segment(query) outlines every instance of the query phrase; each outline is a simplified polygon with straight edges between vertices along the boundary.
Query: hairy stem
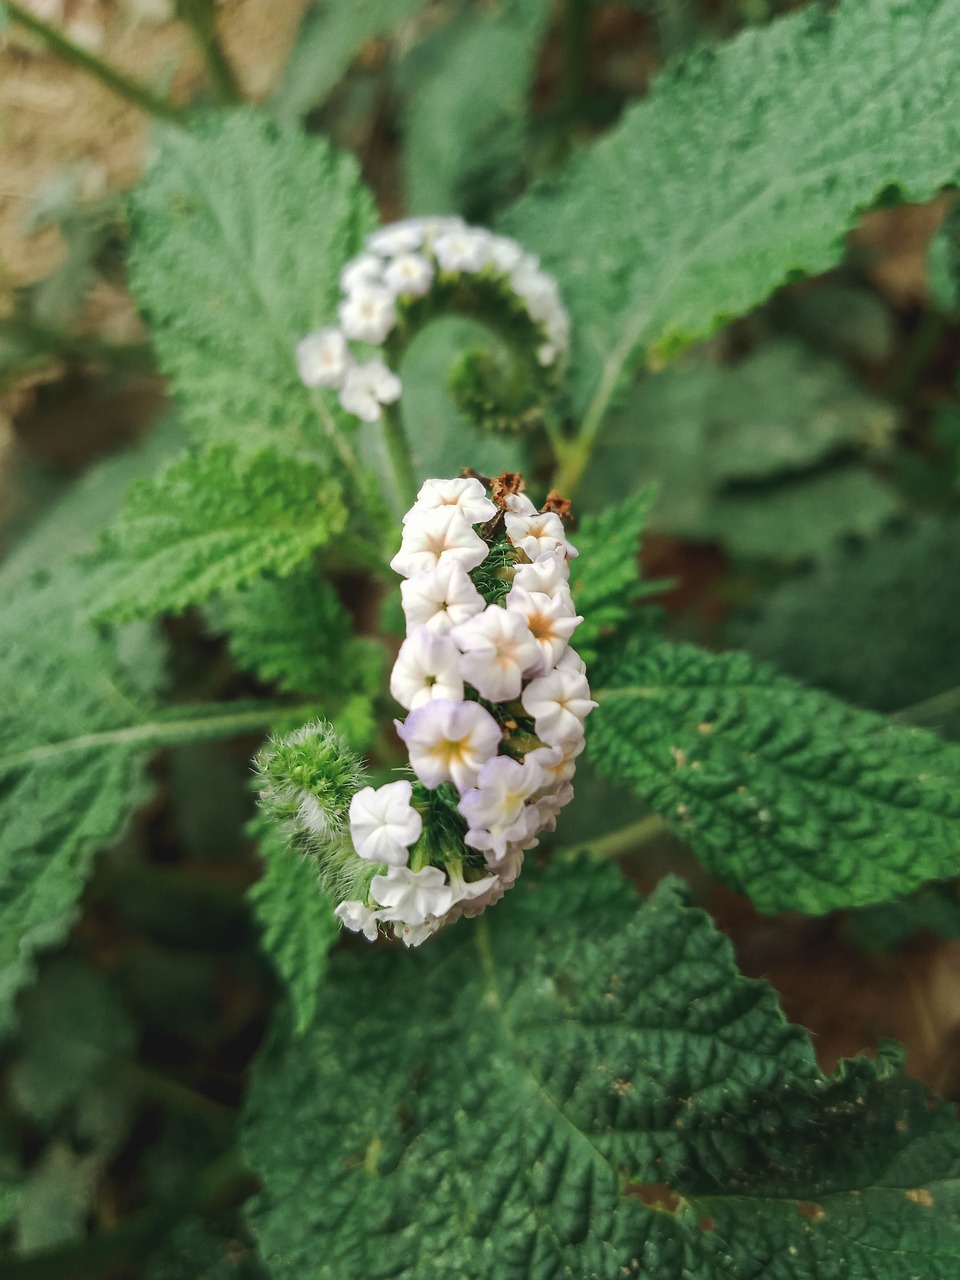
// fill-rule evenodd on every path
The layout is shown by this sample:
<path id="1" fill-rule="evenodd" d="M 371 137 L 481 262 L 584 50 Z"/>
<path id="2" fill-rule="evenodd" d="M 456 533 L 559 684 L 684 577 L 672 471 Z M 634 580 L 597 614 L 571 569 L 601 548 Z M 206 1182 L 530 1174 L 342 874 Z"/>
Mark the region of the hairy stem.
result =
<path id="1" fill-rule="evenodd" d="M 185 124 L 186 111 L 154 93 L 142 83 L 128 76 L 71 40 L 52 25 L 40 20 L 20 5 L 10 0 L 4 7 L 12 21 L 41 39 L 51 52 L 86 71 L 111 91 L 155 117 L 177 124 Z"/>
<path id="2" fill-rule="evenodd" d="M 202 57 L 213 94 L 218 102 L 226 106 L 243 102 L 243 95 L 232 68 L 226 57 L 217 37 L 214 9 L 210 0 L 177 0 L 177 14 L 190 27 Z"/>

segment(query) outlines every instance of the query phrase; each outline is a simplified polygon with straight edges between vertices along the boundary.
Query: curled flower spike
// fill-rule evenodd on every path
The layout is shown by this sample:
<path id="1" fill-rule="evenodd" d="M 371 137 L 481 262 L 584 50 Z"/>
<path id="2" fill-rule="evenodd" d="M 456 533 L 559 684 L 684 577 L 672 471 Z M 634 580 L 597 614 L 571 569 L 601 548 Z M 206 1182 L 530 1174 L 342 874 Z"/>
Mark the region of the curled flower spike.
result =
<path id="1" fill-rule="evenodd" d="M 343 411 L 370 423 L 380 419 L 383 405 L 396 401 L 402 389 L 398 377 L 381 362 L 359 363 L 347 344 L 353 341 L 383 348 L 415 314 L 418 302 L 439 289 L 448 298 L 472 290 L 505 315 L 522 321 L 531 337 L 530 359 L 544 369 L 560 365 L 569 347 L 569 321 L 555 280 L 513 240 L 451 217 L 410 219 L 380 228 L 368 236 L 365 251 L 345 265 L 340 275 L 339 327 L 321 329 L 302 338 L 296 353 L 301 379 L 307 386 L 337 389 Z M 493 415 L 486 409 L 485 370 L 468 359 L 456 384 L 463 407 L 474 411 L 492 427 L 507 429 L 524 414 Z"/>
<path id="2" fill-rule="evenodd" d="M 371 938 L 388 929 L 408 946 L 417 946 L 462 915 L 475 916 L 496 902 L 516 882 L 525 856 L 572 798 L 576 760 L 584 745 L 583 721 L 593 706 L 583 664 L 569 642 L 580 622 L 567 583 L 569 556 L 575 555 L 556 513 L 538 511 L 523 492 L 519 475 L 491 482 L 492 497 L 478 478 L 427 480 L 403 520 L 403 545 L 392 566 L 406 578 L 401 588 L 408 629 L 391 677 L 391 693 L 409 712 L 397 726 L 417 782 L 400 781 L 360 792 L 350 806 L 350 830 L 358 861 L 380 860 L 378 873 L 364 880 L 366 894 L 342 900 L 336 910 L 345 927 Z M 410 244 L 415 231 L 405 224 L 397 243 Z"/>

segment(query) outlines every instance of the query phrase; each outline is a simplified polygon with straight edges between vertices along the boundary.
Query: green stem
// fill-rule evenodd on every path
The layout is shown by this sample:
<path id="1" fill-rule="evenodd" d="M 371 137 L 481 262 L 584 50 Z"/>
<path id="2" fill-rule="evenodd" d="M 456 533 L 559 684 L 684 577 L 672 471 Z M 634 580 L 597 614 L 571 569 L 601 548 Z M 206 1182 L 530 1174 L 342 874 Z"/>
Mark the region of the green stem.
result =
<path id="1" fill-rule="evenodd" d="M 4 7 L 11 20 L 41 39 L 51 52 L 86 71 L 111 91 L 157 118 L 181 125 L 186 121 L 186 111 L 154 93 L 140 82 L 129 77 L 95 55 L 72 41 L 52 25 L 42 21 L 16 3 L 9 0 Z"/>
<path id="2" fill-rule="evenodd" d="M 202 56 L 211 88 L 218 102 L 225 105 L 231 105 L 243 102 L 243 95 L 232 68 L 225 55 L 217 37 L 215 16 L 212 4 L 207 0 L 177 0 L 177 14 L 191 29 Z"/>
<path id="3" fill-rule="evenodd" d="M 960 708 L 960 685 L 911 705 L 891 715 L 893 721 L 907 724 L 922 725 L 946 716 Z"/>
<path id="4" fill-rule="evenodd" d="M 559 851 L 559 857 L 572 858 L 586 851 L 596 858 L 612 859 L 631 853 L 667 833 L 669 828 L 665 820 L 658 814 L 651 814 L 642 819 L 598 838 Z"/>
<path id="5" fill-rule="evenodd" d="M 384 436 L 393 471 L 397 492 L 404 510 L 412 506 L 416 500 L 418 486 L 407 439 L 397 403 L 382 406 L 382 421 Z"/>

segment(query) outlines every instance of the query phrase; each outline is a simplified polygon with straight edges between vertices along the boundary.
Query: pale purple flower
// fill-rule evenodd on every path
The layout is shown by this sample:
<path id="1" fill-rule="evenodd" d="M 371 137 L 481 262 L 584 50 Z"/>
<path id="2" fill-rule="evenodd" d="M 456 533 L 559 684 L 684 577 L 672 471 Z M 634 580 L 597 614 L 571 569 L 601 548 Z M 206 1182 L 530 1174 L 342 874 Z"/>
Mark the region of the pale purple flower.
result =
<path id="1" fill-rule="evenodd" d="M 461 563 L 455 560 L 448 560 L 428 571 L 407 579 L 401 583 L 401 595 L 408 631 L 424 626 L 445 636 L 455 626 L 484 610 L 486 604 Z"/>
<path id="2" fill-rule="evenodd" d="M 420 627 L 410 634 L 401 646 L 391 674 L 390 693 L 403 707 L 412 710 L 438 697 L 453 702 L 463 701 L 464 685 L 459 672 L 460 653 L 453 640 L 426 627 Z"/>
<path id="3" fill-rule="evenodd" d="M 572 736 L 559 745 L 539 748 L 527 753 L 525 761 L 535 763 L 540 770 L 543 779 L 541 786 L 548 790 L 553 790 L 574 777 L 576 770 L 575 761 L 583 751 L 585 744 L 585 736 L 581 727 L 579 738 Z"/>
<path id="4" fill-rule="evenodd" d="M 488 547 L 471 526 L 458 506 L 450 505 L 419 513 L 404 526 L 401 549 L 391 562 L 391 568 L 406 578 L 430 571 L 439 565 L 454 561 L 460 563 L 467 572 L 481 563 L 487 555 Z"/>
<path id="5" fill-rule="evenodd" d="M 590 691 L 586 676 L 576 672 L 555 669 L 546 675 L 532 680 L 524 689 L 521 700 L 524 708 L 534 719 L 537 736 L 547 745 L 562 745 L 568 741 L 579 741 L 583 733 L 583 721 L 592 709 L 599 704 L 589 698 Z"/>
<path id="6" fill-rule="evenodd" d="M 522 616 L 495 605 L 488 605 L 484 611 L 455 628 L 450 634 L 463 653 L 460 668 L 464 679 L 474 686 L 483 697 L 496 702 L 513 700 L 520 695 L 523 676 L 538 669 L 541 662 L 541 650 Z"/>
<path id="7" fill-rule="evenodd" d="M 397 723 L 397 732 L 407 747 L 411 765 L 418 777 L 427 787 L 434 788 L 451 779 L 461 793 L 474 786 L 481 768 L 497 752 L 502 736 L 500 728 L 488 711 L 475 702 L 450 702 L 437 699 L 431 701 L 411 712 L 404 723 Z"/>
<path id="8" fill-rule="evenodd" d="M 555 830 L 557 814 L 573 799 L 573 787 L 569 782 L 565 782 L 555 791 L 541 797 L 536 803 L 539 830 L 551 832 Z"/>
<path id="9" fill-rule="evenodd" d="M 530 816 L 525 809 L 525 802 L 542 784 L 542 774 L 536 763 L 521 762 L 505 756 L 498 756 L 488 761 L 479 772 L 477 786 L 463 795 L 458 807 L 468 824 L 465 842 L 470 846 L 489 853 L 495 860 L 505 857 L 509 844 L 526 841 L 530 833 Z"/>
<path id="10" fill-rule="evenodd" d="M 417 841 L 422 833 L 422 817 L 411 805 L 412 785 L 408 780 L 399 780 L 376 789 L 368 786 L 354 794 L 350 806 L 350 834 L 355 849 L 360 858 L 402 867 L 408 861 L 409 847 Z"/>

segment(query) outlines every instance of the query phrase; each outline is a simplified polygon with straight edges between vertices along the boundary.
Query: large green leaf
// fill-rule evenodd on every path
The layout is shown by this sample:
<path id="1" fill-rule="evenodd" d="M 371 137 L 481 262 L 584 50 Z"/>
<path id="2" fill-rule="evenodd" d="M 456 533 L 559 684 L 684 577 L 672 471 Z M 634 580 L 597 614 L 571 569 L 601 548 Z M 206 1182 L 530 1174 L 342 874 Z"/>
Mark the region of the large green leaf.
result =
<path id="1" fill-rule="evenodd" d="M 121 516 L 105 535 L 101 572 L 103 583 L 94 607 L 97 614 L 123 620 L 166 612 L 178 612 L 215 594 L 242 586 L 266 573 L 287 574 L 344 529 L 348 517 L 340 486 L 333 477 L 321 477 L 316 467 L 268 450 L 238 456 L 235 446 L 219 444 L 201 453 L 184 455 L 153 480 L 139 482 L 130 488 Z"/>
<path id="2" fill-rule="evenodd" d="M 148 319 L 160 361 L 183 405 L 185 419 L 200 437 L 247 438 L 262 446 L 271 440 L 330 441 L 348 458 L 343 416 L 338 417 L 332 393 L 308 389 L 299 381 L 295 345 L 307 332 L 336 320 L 339 272 L 376 221 L 372 200 L 361 182 L 356 161 L 295 130 L 281 134 L 266 114 L 249 109 L 199 117 L 188 131 L 171 127 L 160 131 L 155 162 L 133 197 L 132 285 Z"/>
<path id="3" fill-rule="evenodd" d="M 882 717 L 806 688 L 739 653 L 712 654 L 690 645 L 638 640 L 592 675 L 599 706 L 589 722 L 588 747 L 598 771 L 617 782 L 630 785 L 687 841 L 712 873 L 748 894 L 761 911 L 799 910 L 815 913 L 890 900 L 926 882 L 960 873 L 960 748 L 926 731 L 894 725 Z"/>
<path id="4" fill-rule="evenodd" d="M 896 1053 L 845 1062 L 832 1077 L 820 1073 L 808 1035 L 785 1022 L 770 987 L 738 976 L 729 944 L 671 881 L 641 906 L 615 871 L 584 863 L 553 868 L 541 883 L 522 882 L 495 912 L 413 955 L 364 948 L 335 962 L 312 1031 L 300 1042 L 279 1034 L 255 1074 L 246 1126 L 246 1152 L 264 1181 L 250 1219 L 277 1280 L 449 1280 L 509 1280 L 636 1277 L 656 1280 L 953 1280 L 960 1258 L 960 1130 L 949 1106 L 936 1104 L 902 1074 Z"/>
<path id="5" fill-rule="evenodd" d="M 614 131 L 579 154 L 558 178 L 523 199 L 507 220 L 507 228 L 557 273 L 574 322 L 574 409 L 585 416 L 588 439 L 598 429 L 626 367 L 640 349 L 691 341 L 751 308 L 793 275 L 825 271 L 840 259 L 844 234 L 856 213 L 892 184 L 908 200 L 924 200 L 956 175 L 960 143 L 960 27 L 955 0 L 847 0 L 832 12 L 815 5 L 694 57 L 658 80 L 648 100 L 630 108 Z"/>

